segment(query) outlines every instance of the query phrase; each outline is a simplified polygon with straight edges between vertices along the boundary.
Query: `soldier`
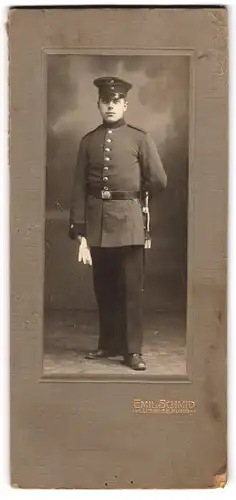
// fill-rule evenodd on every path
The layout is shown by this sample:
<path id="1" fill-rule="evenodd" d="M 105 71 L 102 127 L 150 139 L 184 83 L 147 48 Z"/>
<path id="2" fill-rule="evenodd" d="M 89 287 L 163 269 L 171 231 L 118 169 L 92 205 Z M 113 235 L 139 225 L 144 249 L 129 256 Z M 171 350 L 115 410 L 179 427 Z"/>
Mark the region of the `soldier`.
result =
<path id="1" fill-rule="evenodd" d="M 141 306 L 143 285 L 145 230 L 142 208 L 143 193 L 150 192 L 151 186 L 155 184 L 162 190 L 166 187 L 167 178 L 155 144 L 146 132 L 125 122 L 124 116 L 127 106 L 126 96 L 132 85 L 125 81 L 115 77 L 101 77 L 93 81 L 99 92 L 97 105 L 103 120 L 102 124 L 83 137 L 80 144 L 75 172 L 70 211 L 70 223 L 69 236 L 73 239 L 78 239 L 80 243 L 78 260 L 93 266 L 93 277 L 94 289 L 99 311 L 99 335 L 98 348 L 87 356 L 90 360 L 119 355 L 123 356 L 124 364 L 135 370 L 145 370 L 146 366 L 142 356 L 142 310 Z"/>

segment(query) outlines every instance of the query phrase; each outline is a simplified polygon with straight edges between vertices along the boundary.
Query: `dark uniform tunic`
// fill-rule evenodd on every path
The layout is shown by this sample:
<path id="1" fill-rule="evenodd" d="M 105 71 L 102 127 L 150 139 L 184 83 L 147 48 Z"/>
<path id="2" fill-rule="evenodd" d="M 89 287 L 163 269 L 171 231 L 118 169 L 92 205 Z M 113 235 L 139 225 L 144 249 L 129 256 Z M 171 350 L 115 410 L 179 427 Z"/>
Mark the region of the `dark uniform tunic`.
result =
<path id="1" fill-rule="evenodd" d="M 100 327 L 99 347 L 106 349 L 117 349 L 123 352 L 137 353 L 141 352 L 142 336 L 141 313 L 141 295 L 143 279 L 144 228 L 141 199 L 137 196 L 132 196 L 128 199 L 102 199 L 99 195 L 100 191 L 115 191 L 139 193 L 143 190 L 149 191 L 154 183 L 161 191 L 166 185 L 167 179 L 155 144 L 150 136 L 142 130 L 127 124 L 122 119 L 115 123 L 104 123 L 82 138 L 79 149 L 75 173 L 70 212 L 70 237 L 74 239 L 79 235 L 86 237 L 91 250 L 93 266 L 94 287 L 99 309 Z M 95 190 L 98 195 L 89 194 Z"/>

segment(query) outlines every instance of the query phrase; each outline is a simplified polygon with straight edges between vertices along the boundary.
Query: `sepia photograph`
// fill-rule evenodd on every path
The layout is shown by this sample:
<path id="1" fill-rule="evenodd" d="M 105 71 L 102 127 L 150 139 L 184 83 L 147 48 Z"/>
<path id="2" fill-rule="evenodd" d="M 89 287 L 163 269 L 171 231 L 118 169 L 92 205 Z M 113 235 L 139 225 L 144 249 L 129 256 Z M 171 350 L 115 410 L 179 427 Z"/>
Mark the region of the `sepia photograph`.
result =
<path id="1" fill-rule="evenodd" d="M 60 376 L 74 376 L 151 377 L 186 378 L 186 324 L 187 302 L 189 128 L 190 114 L 190 55 L 165 51 L 162 55 L 86 54 L 45 54 L 45 71 L 47 83 L 46 110 L 47 133 L 46 144 L 45 255 L 43 375 L 47 377 Z"/>
<path id="2" fill-rule="evenodd" d="M 11 276 L 10 359 L 10 438 L 11 486 L 18 489 L 159 489 L 212 489 L 227 484 L 227 273 L 228 169 L 228 13 L 225 7 L 87 7 L 44 8 L 11 8 L 9 15 L 9 126 Z"/>

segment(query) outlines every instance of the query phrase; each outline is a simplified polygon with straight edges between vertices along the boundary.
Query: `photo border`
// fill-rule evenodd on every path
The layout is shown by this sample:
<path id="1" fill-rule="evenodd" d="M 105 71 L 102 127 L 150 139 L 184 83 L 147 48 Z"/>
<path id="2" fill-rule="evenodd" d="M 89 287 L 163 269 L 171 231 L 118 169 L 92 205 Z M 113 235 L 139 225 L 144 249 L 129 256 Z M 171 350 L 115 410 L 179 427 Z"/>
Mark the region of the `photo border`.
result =
<path id="1" fill-rule="evenodd" d="M 11 485 L 22 488 L 90 488 L 103 489 L 146 488 L 150 489 L 183 488 L 215 488 L 215 474 L 225 468 L 227 457 L 226 385 L 227 377 L 227 234 L 228 200 L 228 17 L 226 7 L 202 7 L 150 8 L 145 6 L 135 9 L 119 7 L 11 9 L 8 22 L 9 40 L 10 92 L 10 192 L 11 281 L 10 355 L 11 427 L 10 431 L 11 451 Z M 194 78 L 194 139 L 193 148 L 194 182 L 191 203 L 193 227 L 191 282 L 188 292 L 190 308 L 189 323 L 192 339 L 192 363 L 189 383 L 174 382 L 147 383 L 145 379 L 136 384 L 113 381 L 109 383 L 70 383 L 66 380 L 56 383 L 51 379 L 44 383 L 40 383 L 42 358 L 41 345 L 43 298 L 44 256 L 45 164 L 45 124 L 43 120 L 44 86 L 42 71 L 42 49 L 62 47 L 78 48 L 102 46 L 104 50 L 112 45 L 118 47 L 187 49 L 195 51 Z M 189 401 L 194 403 L 196 411 L 190 414 L 136 414 L 133 403 L 137 399 L 150 402 L 164 400 L 168 402 Z"/>

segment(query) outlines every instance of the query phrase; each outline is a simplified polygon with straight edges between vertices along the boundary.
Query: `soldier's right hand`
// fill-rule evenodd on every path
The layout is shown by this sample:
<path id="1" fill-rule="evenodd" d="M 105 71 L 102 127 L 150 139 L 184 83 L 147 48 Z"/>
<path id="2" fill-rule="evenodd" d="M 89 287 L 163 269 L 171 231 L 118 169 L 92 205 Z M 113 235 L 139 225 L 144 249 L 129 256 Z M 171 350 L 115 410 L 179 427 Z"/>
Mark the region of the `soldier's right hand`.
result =
<path id="1" fill-rule="evenodd" d="M 82 262 L 85 264 L 93 265 L 92 264 L 92 260 L 90 250 L 87 244 L 87 241 L 85 237 L 81 237 L 80 240 L 79 250 L 78 255 L 78 262 Z"/>

